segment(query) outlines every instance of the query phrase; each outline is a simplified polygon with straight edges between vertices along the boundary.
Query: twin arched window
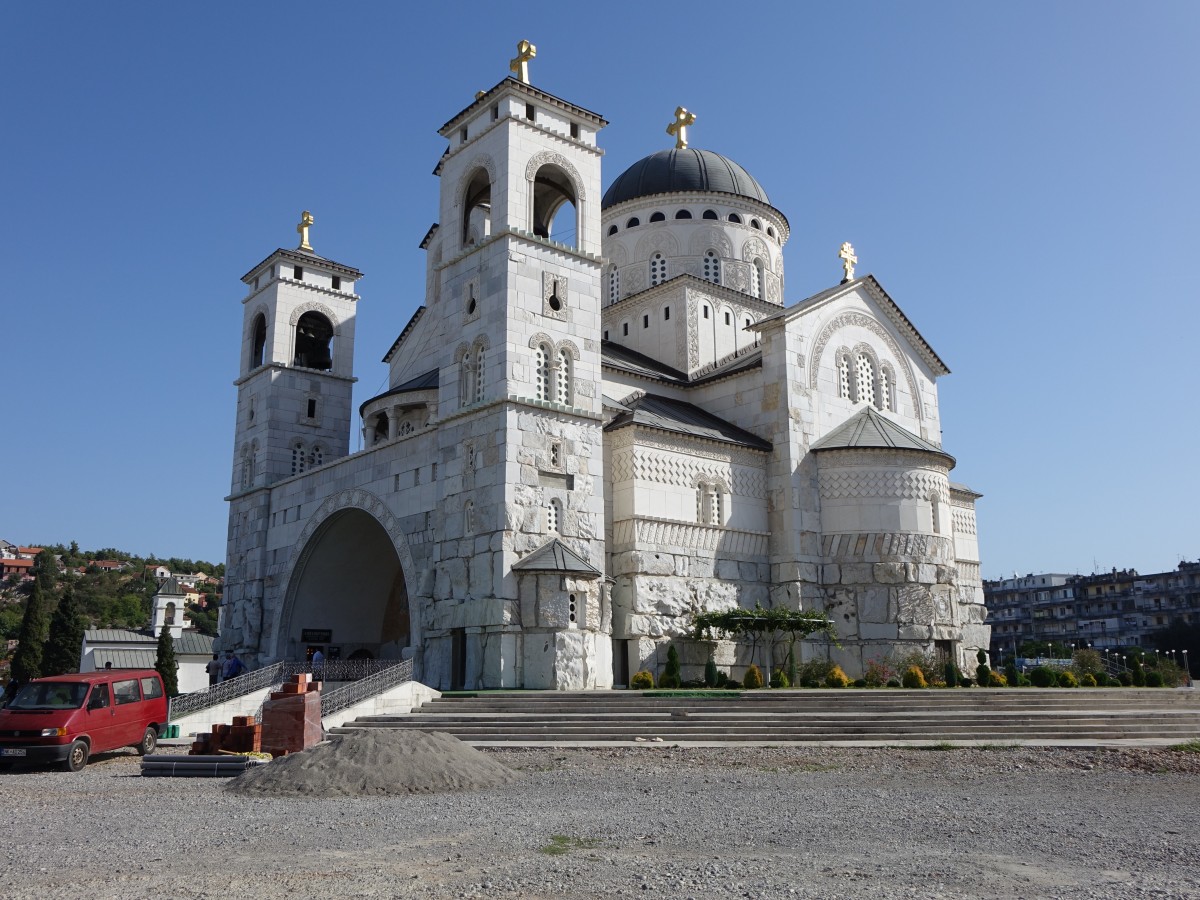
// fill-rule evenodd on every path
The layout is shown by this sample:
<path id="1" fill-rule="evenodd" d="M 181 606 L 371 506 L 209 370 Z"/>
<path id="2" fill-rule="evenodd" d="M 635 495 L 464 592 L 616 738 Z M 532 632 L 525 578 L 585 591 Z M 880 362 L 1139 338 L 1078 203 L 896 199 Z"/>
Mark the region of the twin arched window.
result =
<path id="1" fill-rule="evenodd" d="M 836 360 L 839 396 L 855 403 L 868 403 L 881 410 L 895 411 L 895 375 L 889 363 L 880 364 L 872 351 L 863 345 L 852 351 L 843 349 L 838 352 Z"/>
<path id="2" fill-rule="evenodd" d="M 667 261 L 662 253 L 655 253 L 650 260 L 650 286 L 654 286 L 667 281 Z"/>
<path id="3" fill-rule="evenodd" d="M 696 520 L 698 524 L 724 525 L 726 503 L 725 494 L 720 484 L 714 481 L 703 481 L 697 484 L 696 513 Z"/>
<path id="4" fill-rule="evenodd" d="M 460 407 L 464 407 L 480 401 L 484 399 L 486 383 L 485 378 L 485 349 L 482 343 L 478 343 L 474 348 L 463 353 L 460 365 Z"/>
<path id="5" fill-rule="evenodd" d="M 555 349 L 550 343 L 540 342 L 534 348 L 535 384 L 535 398 L 540 401 L 552 400 L 564 406 L 571 406 L 573 402 L 573 356 L 569 347 L 565 346 Z"/>
<path id="6" fill-rule="evenodd" d="M 250 488 L 253 484 L 256 465 L 257 449 L 257 442 L 254 442 L 243 448 L 242 462 L 241 483 L 243 489 Z"/>
<path id="7" fill-rule="evenodd" d="M 291 475 L 302 474 L 309 469 L 323 465 L 323 450 L 315 444 L 311 449 L 305 447 L 303 441 L 297 441 L 292 448 Z"/>
<path id="8" fill-rule="evenodd" d="M 705 254 L 703 265 L 704 279 L 715 284 L 720 284 L 720 276 L 721 262 L 715 251 L 710 249 Z"/>

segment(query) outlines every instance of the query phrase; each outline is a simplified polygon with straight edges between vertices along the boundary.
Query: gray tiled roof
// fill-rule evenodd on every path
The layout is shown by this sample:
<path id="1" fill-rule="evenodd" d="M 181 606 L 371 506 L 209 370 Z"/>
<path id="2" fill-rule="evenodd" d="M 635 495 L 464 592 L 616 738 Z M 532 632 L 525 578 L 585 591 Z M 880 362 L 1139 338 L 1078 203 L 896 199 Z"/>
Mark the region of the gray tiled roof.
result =
<path id="1" fill-rule="evenodd" d="M 953 458 L 940 448 L 889 420 L 873 407 L 868 406 L 812 445 L 811 450 L 816 451 L 836 449 L 871 448 L 904 449 L 924 451 L 939 454 L 954 462 Z"/>
<path id="2" fill-rule="evenodd" d="M 194 631 L 184 631 L 174 643 L 176 655 L 200 655 L 211 656 L 213 652 L 214 637 Z"/>
<path id="3" fill-rule="evenodd" d="M 532 571 L 558 572 L 587 577 L 599 577 L 602 573 L 583 559 L 559 540 L 555 538 L 512 565 L 512 569 L 520 571 Z"/>
<path id="4" fill-rule="evenodd" d="M 147 634 L 127 629 L 86 629 L 85 634 L 85 640 L 90 644 L 105 643 L 156 644 L 156 638 Z"/>
<path id="5" fill-rule="evenodd" d="M 155 667 L 157 653 L 154 649 L 134 650 L 123 650 L 95 649 L 93 656 L 97 671 L 104 669 L 107 663 L 111 662 L 113 669 L 131 669 L 136 668 L 151 669 Z"/>
<path id="6" fill-rule="evenodd" d="M 618 414 L 606 427 L 604 431 L 612 431 L 628 425 L 639 425 L 698 438 L 743 446 L 757 450 L 768 451 L 773 448 L 769 442 L 692 404 L 653 394 L 647 394 L 626 404 L 631 411 Z"/>
<path id="7" fill-rule="evenodd" d="M 360 406 L 360 416 L 367 405 L 382 398 L 399 394 L 425 390 L 435 389 L 439 388 L 440 369 L 434 369 L 415 377 L 400 385 L 365 401 Z"/>
<path id="8" fill-rule="evenodd" d="M 687 375 L 650 357 L 608 341 L 601 341 L 601 359 L 602 365 L 639 375 L 683 385 L 688 383 Z"/>

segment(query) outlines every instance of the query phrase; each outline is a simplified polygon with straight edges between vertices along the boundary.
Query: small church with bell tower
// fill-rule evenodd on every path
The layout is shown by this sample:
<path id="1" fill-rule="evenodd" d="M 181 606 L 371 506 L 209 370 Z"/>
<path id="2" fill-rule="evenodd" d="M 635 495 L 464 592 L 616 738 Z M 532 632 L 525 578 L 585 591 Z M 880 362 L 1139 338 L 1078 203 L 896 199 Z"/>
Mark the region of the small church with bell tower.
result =
<path id="1" fill-rule="evenodd" d="M 805 652 L 835 658 L 852 674 L 876 657 L 920 646 L 959 659 L 987 644 L 974 531 L 974 493 L 946 479 L 954 459 L 939 448 L 935 379 L 949 372 L 873 277 L 855 279 L 843 247 L 844 281 L 791 305 L 785 304 L 782 249 L 790 228 L 759 183 L 732 159 L 687 147 L 697 116 L 680 106 L 667 129 L 677 144 L 637 162 L 602 189 L 601 115 L 533 86 L 529 74 L 537 48 L 522 40 L 506 77 L 444 123 L 437 219 L 420 243 L 427 256 L 425 298 L 385 355 L 389 388 L 351 409 L 358 269 L 317 255 L 309 236 L 315 217 L 304 211 L 296 250 L 278 249 L 246 273 L 221 646 L 258 665 L 322 651 L 326 658 L 412 658 L 416 679 L 436 687 L 591 689 L 627 684 L 632 671 L 657 667 L 672 642 L 697 673 L 710 656 L 732 673 L 748 664 L 745 648 L 690 640 L 693 613 L 755 604 L 827 609 L 838 618 L 840 645 L 812 642 Z M 351 434 L 361 428 L 362 449 L 351 454 Z"/>

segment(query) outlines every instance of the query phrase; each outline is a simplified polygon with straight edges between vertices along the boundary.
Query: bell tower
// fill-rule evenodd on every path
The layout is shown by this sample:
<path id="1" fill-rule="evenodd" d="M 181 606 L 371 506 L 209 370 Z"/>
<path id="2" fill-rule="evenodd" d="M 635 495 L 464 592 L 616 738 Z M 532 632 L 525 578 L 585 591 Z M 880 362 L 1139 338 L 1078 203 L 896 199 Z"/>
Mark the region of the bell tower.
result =
<path id="1" fill-rule="evenodd" d="M 314 217 L 306 210 L 296 230 L 302 238 L 296 250 L 278 249 L 241 278 L 249 289 L 243 300 L 243 325 L 238 388 L 237 421 L 231 490 L 234 495 L 266 486 L 347 455 L 349 449 L 355 312 L 358 297 L 354 290 L 361 271 L 316 255 L 308 238 Z"/>

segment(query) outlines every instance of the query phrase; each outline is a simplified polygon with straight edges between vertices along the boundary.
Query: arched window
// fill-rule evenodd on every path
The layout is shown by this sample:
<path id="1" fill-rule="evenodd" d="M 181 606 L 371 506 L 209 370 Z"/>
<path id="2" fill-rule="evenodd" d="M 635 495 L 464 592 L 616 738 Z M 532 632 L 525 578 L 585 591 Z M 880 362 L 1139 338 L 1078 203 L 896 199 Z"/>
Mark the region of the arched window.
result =
<path id="1" fill-rule="evenodd" d="M 775 238 L 776 234 L 775 230 L 772 226 L 768 226 L 766 230 L 769 237 Z"/>
<path id="2" fill-rule="evenodd" d="M 654 286 L 663 282 L 667 279 L 667 262 L 662 253 L 656 253 L 651 257 L 650 264 L 650 286 Z"/>
<path id="3" fill-rule="evenodd" d="M 550 500 L 546 508 L 546 512 L 547 532 L 554 534 L 560 533 L 561 522 L 562 516 L 561 501 L 556 498 Z"/>
<path id="4" fill-rule="evenodd" d="M 615 264 L 609 268 L 608 287 L 608 300 L 610 305 L 616 303 L 620 298 L 620 287 L 619 272 Z"/>
<path id="5" fill-rule="evenodd" d="M 298 442 L 293 445 L 292 451 L 291 470 L 291 475 L 302 474 L 305 470 L 305 454 L 302 442 Z"/>
<path id="6" fill-rule="evenodd" d="M 400 425 L 398 431 L 399 436 L 406 436 L 412 434 L 414 429 L 412 422 L 409 420 L 403 420 Z"/>
<path id="7" fill-rule="evenodd" d="M 650 223 L 665 221 L 665 215 L 662 211 L 657 211 L 652 213 L 649 219 Z"/>
<path id="8" fill-rule="evenodd" d="M 569 594 L 569 620 L 571 627 L 577 626 L 579 609 L 578 610 L 577 598 L 576 594 Z"/>
<path id="9" fill-rule="evenodd" d="M 491 184 L 486 170 L 480 169 L 474 172 L 464 194 L 464 213 L 461 230 L 461 241 L 464 248 L 478 243 L 491 235 Z"/>
<path id="10" fill-rule="evenodd" d="M 577 201 L 574 184 L 565 171 L 557 165 L 547 163 L 537 170 L 533 184 L 533 201 L 531 230 L 535 235 L 574 247 L 577 246 Z"/>
<path id="11" fill-rule="evenodd" d="M 388 419 L 386 413 L 380 412 L 376 417 L 373 432 L 373 439 L 372 444 L 380 443 L 388 438 Z"/>
<path id="12" fill-rule="evenodd" d="M 253 475 L 253 469 L 252 456 L 249 447 L 243 449 L 242 459 L 241 486 L 244 489 L 251 486 Z"/>
<path id="13" fill-rule="evenodd" d="M 728 221 L 732 223 L 738 224 L 742 224 L 742 220 L 740 216 L 736 213 L 730 213 L 728 217 Z"/>
<path id="14" fill-rule="evenodd" d="M 890 365 L 885 363 L 880 366 L 879 374 L 878 409 L 895 412 L 896 408 L 895 385 L 895 375 Z"/>
<path id="15" fill-rule="evenodd" d="M 855 359 L 856 402 L 865 402 L 874 405 L 876 397 L 874 369 L 873 360 L 864 352 L 859 352 Z"/>
<path id="16" fill-rule="evenodd" d="M 750 222 L 751 227 L 758 230 L 762 230 L 762 226 L 759 220 L 752 218 Z"/>
<path id="17" fill-rule="evenodd" d="M 175 625 L 176 608 L 176 604 L 173 602 L 169 602 L 165 605 L 164 620 L 164 625 Z"/>
<path id="18" fill-rule="evenodd" d="M 464 504 L 464 522 L 463 526 L 465 535 L 470 535 L 474 534 L 475 530 L 473 502 L 469 500 Z"/>
<path id="19" fill-rule="evenodd" d="M 474 402 L 473 392 L 475 385 L 474 374 L 472 370 L 473 360 L 471 354 L 467 351 L 460 362 L 460 407 L 464 407 Z"/>
<path id="20" fill-rule="evenodd" d="M 266 336 L 266 316 L 260 313 L 255 319 L 254 323 L 251 352 L 249 367 L 252 370 L 263 365 L 264 363 Z"/>
<path id="21" fill-rule="evenodd" d="M 940 500 L 936 494 L 931 494 L 930 497 L 932 530 L 936 534 L 942 534 L 942 514 Z"/>
<path id="22" fill-rule="evenodd" d="M 318 446 L 315 445 L 310 456 L 310 465 L 313 467 L 320 467 L 323 463 L 323 450 Z"/>
<path id="23" fill-rule="evenodd" d="M 685 220 L 692 219 L 692 215 L 689 211 L 685 209 L 681 209 L 676 212 L 674 218 L 677 220 Z"/>
<path id="24" fill-rule="evenodd" d="M 764 265 L 761 258 L 756 258 L 753 262 L 751 276 L 751 295 L 757 298 L 761 298 L 764 279 Z"/>
<path id="25" fill-rule="evenodd" d="M 719 216 L 716 212 L 716 210 L 708 209 L 703 212 L 702 217 L 703 219 L 712 220 L 718 220 Z"/>
<path id="26" fill-rule="evenodd" d="M 609 229 L 607 233 L 609 237 L 617 234 L 619 230 L 617 225 L 613 224 Z"/>
<path id="27" fill-rule="evenodd" d="M 539 344 L 535 350 L 535 358 L 536 400 L 547 401 L 550 395 L 550 374 L 551 348 L 545 344 Z"/>
<path id="28" fill-rule="evenodd" d="M 720 486 L 711 482 L 702 482 L 697 485 L 697 522 L 701 524 L 722 525 L 724 520 L 724 503 L 723 496 Z"/>
<path id="29" fill-rule="evenodd" d="M 704 258 L 703 269 L 705 280 L 709 281 L 715 284 L 720 284 L 720 259 L 714 251 L 710 249 L 706 253 Z"/>
<path id="30" fill-rule="evenodd" d="M 627 229 L 639 226 L 641 221 L 636 217 L 631 217 L 626 224 Z"/>
<path id="31" fill-rule="evenodd" d="M 485 376 L 485 349 L 481 346 L 476 350 L 474 365 L 474 401 L 479 402 L 484 398 Z"/>
<path id="32" fill-rule="evenodd" d="M 840 351 L 837 356 L 838 388 L 840 398 L 852 400 L 851 387 L 851 379 L 850 360 L 849 353 L 845 351 Z"/>
<path id="33" fill-rule="evenodd" d="M 327 371 L 332 368 L 331 346 L 333 334 L 333 327 L 329 320 L 319 312 L 311 311 L 303 314 L 296 324 L 294 365 L 307 368 Z"/>
<path id="34" fill-rule="evenodd" d="M 557 402 L 563 405 L 571 405 L 573 398 L 572 358 L 569 350 L 563 347 L 558 353 L 556 379 L 556 396 Z"/>

